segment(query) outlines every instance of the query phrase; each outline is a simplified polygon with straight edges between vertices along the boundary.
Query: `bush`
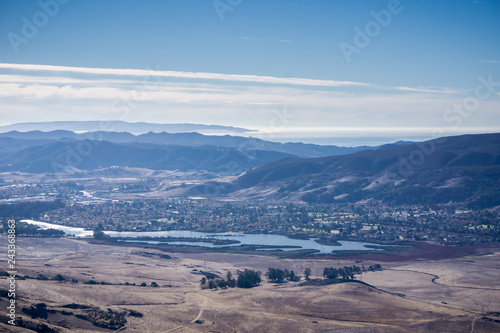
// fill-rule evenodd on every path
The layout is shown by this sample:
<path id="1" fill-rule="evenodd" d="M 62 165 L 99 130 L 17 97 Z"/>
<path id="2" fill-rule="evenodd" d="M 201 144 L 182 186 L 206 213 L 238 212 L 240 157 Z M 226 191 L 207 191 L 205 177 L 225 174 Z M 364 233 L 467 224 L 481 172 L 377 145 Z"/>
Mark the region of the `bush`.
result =
<path id="1" fill-rule="evenodd" d="M 47 319 L 48 315 L 47 309 L 45 303 L 39 303 L 29 307 L 23 307 L 22 310 L 25 314 L 29 315 L 32 319 L 40 318 L 45 319 Z"/>
<path id="2" fill-rule="evenodd" d="M 143 317 L 143 314 L 137 311 L 133 310 L 129 310 L 129 315 L 133 317 Z"/>
<path id="3" fill-rule="evenodd" d="M 53 278 L 50 279 L 53 280 L 61 282 L 66 280 L 66 278 L 65 278 L 60 274 L 55 275 Z"/>

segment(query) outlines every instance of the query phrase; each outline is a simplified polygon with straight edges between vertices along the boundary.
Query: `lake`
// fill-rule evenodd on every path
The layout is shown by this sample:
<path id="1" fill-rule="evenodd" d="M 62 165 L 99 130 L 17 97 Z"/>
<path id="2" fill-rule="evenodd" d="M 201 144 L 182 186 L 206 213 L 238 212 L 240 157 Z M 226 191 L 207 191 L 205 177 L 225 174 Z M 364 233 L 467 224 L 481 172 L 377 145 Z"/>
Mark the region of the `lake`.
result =
<path id="1" fill-rule="evenodd" d="M 172 231 L 138 232 L 122 231 L 105 231 L 105 234 L 111 237 L 126 237 L 130 238 L 143 237 L 169 237 L 207 239 L 234 240 L 238 240 L 240 243 L 222 245 L 215 245 L 209 240 L 206 242 L 172 241 L 138 240 L 123 240 L 131 243 L 138 242 L 152 244 L 162 244 L 192 246 L 212 248 L 218 248 L 230 246 L 250 245 L 263 246 L 271 246 L 274 248 L 262 248 L 257 250 L 281 250 L 285 251 L 304 250 L 315 250 L 321 253 L 330 253 L 333 251 L 351 251 L 374 250 L 371 246 L 381 246 L 373 243 L 339 240 L 340 246 L 322 245 L 315 241 L 319 238 L 301 239 L 293 239 L 283 235 L 263 234 L 221 233 L 212 233 L 181 230 L 174 230 Z M 20 221 L 39 226 L 44 229 L 50 228 L 64 231 L 68 235 L 74 235 L 78 237 L 92 237 L 93 231 L 82 228 L 71 227 L 32 220 L 22 220 Z"/>

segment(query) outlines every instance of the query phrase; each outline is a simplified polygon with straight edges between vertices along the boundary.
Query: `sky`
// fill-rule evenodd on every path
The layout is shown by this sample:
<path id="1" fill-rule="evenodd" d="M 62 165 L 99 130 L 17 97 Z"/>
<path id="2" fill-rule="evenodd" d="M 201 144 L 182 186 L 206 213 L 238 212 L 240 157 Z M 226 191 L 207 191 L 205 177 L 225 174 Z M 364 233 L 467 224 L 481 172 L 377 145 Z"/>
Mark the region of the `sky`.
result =
<path id="1" fill-rule="evenodd" d="M 177 0 L 157 1 L 39 0 L 0 0 L 0 125 L 32 121 L 77 120 L 120 120 L 134 122 L 216 124 L 243 127 L 265 133 L 267 139 L 349 144 L 361 137 L 365 140 L 392 141 L 398 139 L 422 139 L 451 134 L 500 132 L 500 0 L 386 0 Z"/>

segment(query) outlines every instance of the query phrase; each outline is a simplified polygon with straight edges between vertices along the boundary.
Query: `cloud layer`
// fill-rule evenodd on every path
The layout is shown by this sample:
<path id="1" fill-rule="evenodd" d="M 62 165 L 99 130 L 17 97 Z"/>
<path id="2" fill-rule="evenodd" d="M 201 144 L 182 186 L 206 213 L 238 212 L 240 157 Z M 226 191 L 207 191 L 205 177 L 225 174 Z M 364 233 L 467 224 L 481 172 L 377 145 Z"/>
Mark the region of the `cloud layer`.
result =
<path id="1" fill-rule="evenodd" d="M 489 99 L 481 101 L 476 109 L 467 116 L 462 116 L 461 123 L 447 121 L 446 113 L 473 93 L 475 86 L 469 92 L 448 87 L 386 87 L 364 82 L 321 80 L 302 78 L 282 78 L 266 76 L 184 72 L 146 69 L 120 69 L 72 67 L 0 63 L 0 112 L 3 125 L 17 122 L 63 120 L 114 120 L 160 122 L 165 123 L 182 122 L 231 125 L 270 131 L 279 124 L 281 129 L 288 128 L 300 133 L 303 128 L 344 129 L 370 129 L 374 132 L 394 131 L 403 133 L 405 128 L 418 128 L 422 133 L 437 128 L 446 131 L 495 130 L 492 124 L 500 124 L 499 105 L 499 96 L 494 94 Z M 283 112 L 288 116 L 283 120 Z"/>

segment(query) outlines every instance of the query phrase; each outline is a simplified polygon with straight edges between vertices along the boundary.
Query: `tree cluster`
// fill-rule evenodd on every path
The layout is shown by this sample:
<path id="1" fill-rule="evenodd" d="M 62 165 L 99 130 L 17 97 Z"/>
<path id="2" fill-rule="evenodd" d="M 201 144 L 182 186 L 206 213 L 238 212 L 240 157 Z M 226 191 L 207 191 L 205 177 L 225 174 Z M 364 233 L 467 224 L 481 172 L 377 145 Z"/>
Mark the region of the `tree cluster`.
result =
<path id="1" fill-rule="evenodd" d="M 261 280 L 261 272 L 247 269 L 242 271 L 238 270 L 237 273 L 237 279 L 233 278 L 232 273 L 228 271 L 226 278 L 215 277 L 215 276 L 211 274 L 206 275 L 200 281 L 202 289 L 215 289 L 220 288 L 224 289 L 229 287 L 230 288 L 238 287 L 239 288 L 252 288 L 260 284 Z"/>
<path id="2" fill-rule="evenodd" d="M 358 274 L 361 273 L 361 268 L 358 266 L 354 265 L 349 267 L 345 266 L 342 268 L 325 267 L 323 272 L 323 276 L 328 279 L 333 279 L 354 280 L 354 274 Z"/>
<path id="3" fill-rule="evenodd" d="M 41 201 L 23 202 L 8 204 L 0 204 L 0 218 L 14 218 L 18 219 L 35 218 L 45 212 L 65 207 L 64 203 L 60 200 L 53 201 L 47 201 L 49 202 Z"/>
<path id="4" fill-rule="evenodd" d="M 238 269 L 237 276 L 238 274 L 237 281 L 237 286 L 240 288 L 252 288 L 260 284 L 261 280 L 261 272 L 247 269 L 243 270 L 245 271 L 239 271 Z"/>
<path id="5" fill-rule="evenodd" d="M 355 274 L 360 274 L 367 271 L 379 271 L 383 269 L 379 263 L 374 265 L 370 265 L 367 270 L 364 265 L 361 267 L 355 265 L 351 266 L 345 266 L 342 268 L 325 267 L 323 272 L 323 276 L 327 279 L 332 279 L 355 280 Z"/>
<path id="6" fill-rule="evenodd" d="M 296 282 L 300 280 L 300 276 L 296 275 L 293 270 L 291 271 L 290 271 L 286 269 L 284 270 L 276 268 L 268 268 L 268 270 L 265 275 L 267 275 L 266 276 L 270 282 L 278 283 L 282 283 L 286 280 Z"/>
<path id="7" fill-rule="evenodd" d="M 43 319 L 47 319 L 48 315 L 48 312 L 45 303 L 39 303 L 33 305 L 29 307 L 23 307 L 22 310 L 25 314 L 29 315 L 32 319 L 42 318 Z"/>
<path id="8" fill-rule="evenodd" d="M 228 271 L 225 278 L 216 277 L 215 275 L 211 274 L 206 274 L 200 281 L 202 289 L 215 289 L 219 288 L 223 289 L 230 288 L 234 288 L 236 285 L 236 279 L 233 278 L 232 273 Z"/>
<path id="9" fill-rule="evenodd" d="M 30 224 L 23 222 L 16 222 L 16 235 L 22 237 L 20 236 L 37 237 L 61 237 L 65 235 L 64 231 L 55 229 L 42 229 L 38 226 Z M 4 232 L 8 230 L 7 221 L 2 222 L 2 227 Z"/>

